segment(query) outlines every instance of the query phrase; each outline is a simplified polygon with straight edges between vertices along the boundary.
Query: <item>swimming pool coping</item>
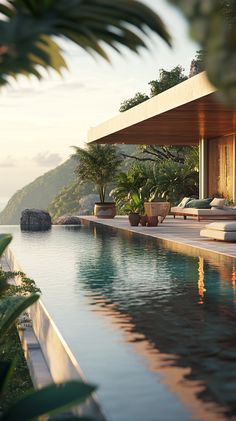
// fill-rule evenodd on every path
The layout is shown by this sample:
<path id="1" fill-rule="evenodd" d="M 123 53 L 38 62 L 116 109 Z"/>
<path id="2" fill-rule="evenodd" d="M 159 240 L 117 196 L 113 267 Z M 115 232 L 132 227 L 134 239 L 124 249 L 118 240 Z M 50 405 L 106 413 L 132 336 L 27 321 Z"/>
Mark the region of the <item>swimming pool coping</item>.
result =
<path id="1" fill-rule="evenodd" d="M 149 237 L 157 240 L 158 244 L 170 250 L 194 256 L 211 257 L 224 261 L 228 260 L 231 261 L 236 259 L 236 250 L 235 243 L 228 243 L 207 239 L 200 237 L 200 230 L 205 226 L 206 222 L 198 221 L 190 219 L 186 221 L 182 219 L 177 220 L 170 217 L 166 218 L 162 224 L 160 224 L 156 227 L 133 227 L 129 225 L 128 217 L 124 216 L 117 216 L 112 219 L 99 218 L 90 215 L 88 216 L 83 215 L 79 217 L 83 225 L 89 225 L 93 224 L 102 225 L 125 232 L 128 234 Z M 193 232 L 191 236 L 186 235 L 186 231 L 191 230 Z M 168 225 L 168 232 L 165 234 L 165 230 Z"/>

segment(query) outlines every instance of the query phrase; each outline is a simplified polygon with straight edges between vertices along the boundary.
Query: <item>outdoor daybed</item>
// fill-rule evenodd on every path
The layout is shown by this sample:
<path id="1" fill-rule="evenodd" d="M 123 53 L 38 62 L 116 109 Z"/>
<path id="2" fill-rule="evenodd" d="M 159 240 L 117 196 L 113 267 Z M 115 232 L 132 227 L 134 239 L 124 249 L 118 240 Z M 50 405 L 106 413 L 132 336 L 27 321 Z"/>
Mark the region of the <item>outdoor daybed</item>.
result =
<path id="1" fill-rule="evenodd" d="M 236 208 L 232 208 L 224 205 L 224 199 L 220 199 L 216 198 L 214 199 L 192 200 L 186 197 L 182 201 L 178 206 L 171 208 L 171 213 L 174 217 L 179 216 L 183 216 L 185 220 L 188 216 L 196 218 L 199 222 L 202 219 L 232 219 L 230 220 L 236 219 Z M 195 207 L 191 207 L 191 204 L 195 205 L 193 204 L 196 203 L 196 206 L 199 205 L 199 208 Z M 203 208 L 202 206 L 206 206 L 208 208 Z M 206 204 L 203 203 L 205 200 Z"/>

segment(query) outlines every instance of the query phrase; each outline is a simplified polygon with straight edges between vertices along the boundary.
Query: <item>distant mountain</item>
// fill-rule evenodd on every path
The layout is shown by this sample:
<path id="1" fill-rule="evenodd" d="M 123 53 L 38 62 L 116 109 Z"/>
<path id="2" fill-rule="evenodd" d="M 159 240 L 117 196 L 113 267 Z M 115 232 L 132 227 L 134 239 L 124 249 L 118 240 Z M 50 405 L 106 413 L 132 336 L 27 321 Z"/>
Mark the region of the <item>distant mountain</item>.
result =
<path id="1" fill-rule="evenodd" d="M 34 208 L 47 209 L 51 202 L 63 188 L 73 182 L 75 177 L 74 170 L 76 166 L 76 161 L 72 158 L 71 158 L 54 169 L 49 171 L 32 182 L 14 194 L 9 201 L 6 206 L 0 214 L 0 225 L 6 225 L 19 224 L 20 221 L 21 211 L 26 208 Z"/>
<path id="2" fill-rule="evenodd" d="M 22 210 L 28 208 L 36 208 L 48 210 L 54 220 L 65 214 L 87 214 L 92 213 L 93 207 L 93 203 L 98 200 L 94 187 L 88 183 L 80 185 L 75 178 L 74 172 L 75 168 L 79 163 L 71 157 L 69 160 L 41 176 L 14 194 L 9 201 L 6 206 L 0 214 L 0 225 L 10 225 L 19 224 Z M 137 154 L 137 147 L 134 145 L 119 145 L 118 147 L 122 153 L 129 155 Z M 129 158 L 123 160 L 122 169 L 125 170 L 134 161 Z"/>
<path id="3" fill-rule="evenodd" d="M 88 183 L 84 183 L 80 185 L 77 180 L 75 180 L 61 190 L 58 194 L 52 201 L 49 206 L 48 209 L 53 221 L 54 221 L 59 217 L 63 215 L 71 215 L 92 214 L 94 202 L 98 201 L 99 199 L 97 196 L 92 205 L 87 205 L 88 200 L 84 200 L 90 197 L 91 195 L 95 197 L 94 191 L 94 187 Z"/>

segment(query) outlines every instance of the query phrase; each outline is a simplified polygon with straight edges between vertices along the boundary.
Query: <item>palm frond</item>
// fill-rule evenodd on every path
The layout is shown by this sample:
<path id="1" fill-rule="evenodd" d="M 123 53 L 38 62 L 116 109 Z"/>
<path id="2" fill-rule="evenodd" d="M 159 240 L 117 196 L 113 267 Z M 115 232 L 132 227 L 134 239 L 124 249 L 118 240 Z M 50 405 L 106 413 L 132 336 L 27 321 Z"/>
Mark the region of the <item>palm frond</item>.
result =
<path id="1" fill-rule="evenodd" d="M 90 54 L 97 54 L 109 62 L 109 57 L 106 51 L 106 46 L 110 46 L 119 53 L 123 52 L 120 47 L 125 47 L 138 54 L 140 47 L 147 48 L 147 36 L 150 30 L 157 34 L 170 45 L 170 37 L 161 19 L 154 11 L 139 0 L 117 0 L 113 2 L 108 0 L 9 0 L 0 7 L 0 12 L 5 16 L 0 21 L 0 84 L 8 83 L 8 76 L 14 76 L 20 73 L 27 75 L 32 74 L 39 78 L 41 77 L 40 67 L 53 69 L 60 73 L 66 66 L 62 51 L 53 39 L 55 36 L 68 39 Z M 46 43 L 41 43 L 43 38 Z"/>

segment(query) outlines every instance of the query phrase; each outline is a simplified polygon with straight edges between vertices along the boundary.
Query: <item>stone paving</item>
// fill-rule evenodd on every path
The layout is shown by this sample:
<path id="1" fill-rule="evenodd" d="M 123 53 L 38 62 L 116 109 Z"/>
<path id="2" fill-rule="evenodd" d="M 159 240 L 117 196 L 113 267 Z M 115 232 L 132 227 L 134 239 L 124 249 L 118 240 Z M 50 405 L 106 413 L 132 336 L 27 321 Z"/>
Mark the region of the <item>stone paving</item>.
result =
<path id="1" fill-rule="evenodd" d="M 181 217 L 176 217 L 175 220 L 172 216 L 168 216 L 163 222 L 156 227 L 144 227 L 140 226 L 136 227 L 131 227 L 129 224 L 128 218 L 124 216 L 117 216 L 113 219 L 103 219 L 92 216 L 80 216 L 83 223 L 90 221 L 120 229 L 132 233 L 137 233 L 157 238 L 163 244 L 176 250 L 197 255 L 215 254 L 219 257 L 224 257 L 236 258 L 236 243 L 213 240 L 206 238 L 200 237 L 200 230 L 206 225 L 214 221 L 207 220 L 198 222 L 198 221 L 189 218 L 185 220 Z"/>

